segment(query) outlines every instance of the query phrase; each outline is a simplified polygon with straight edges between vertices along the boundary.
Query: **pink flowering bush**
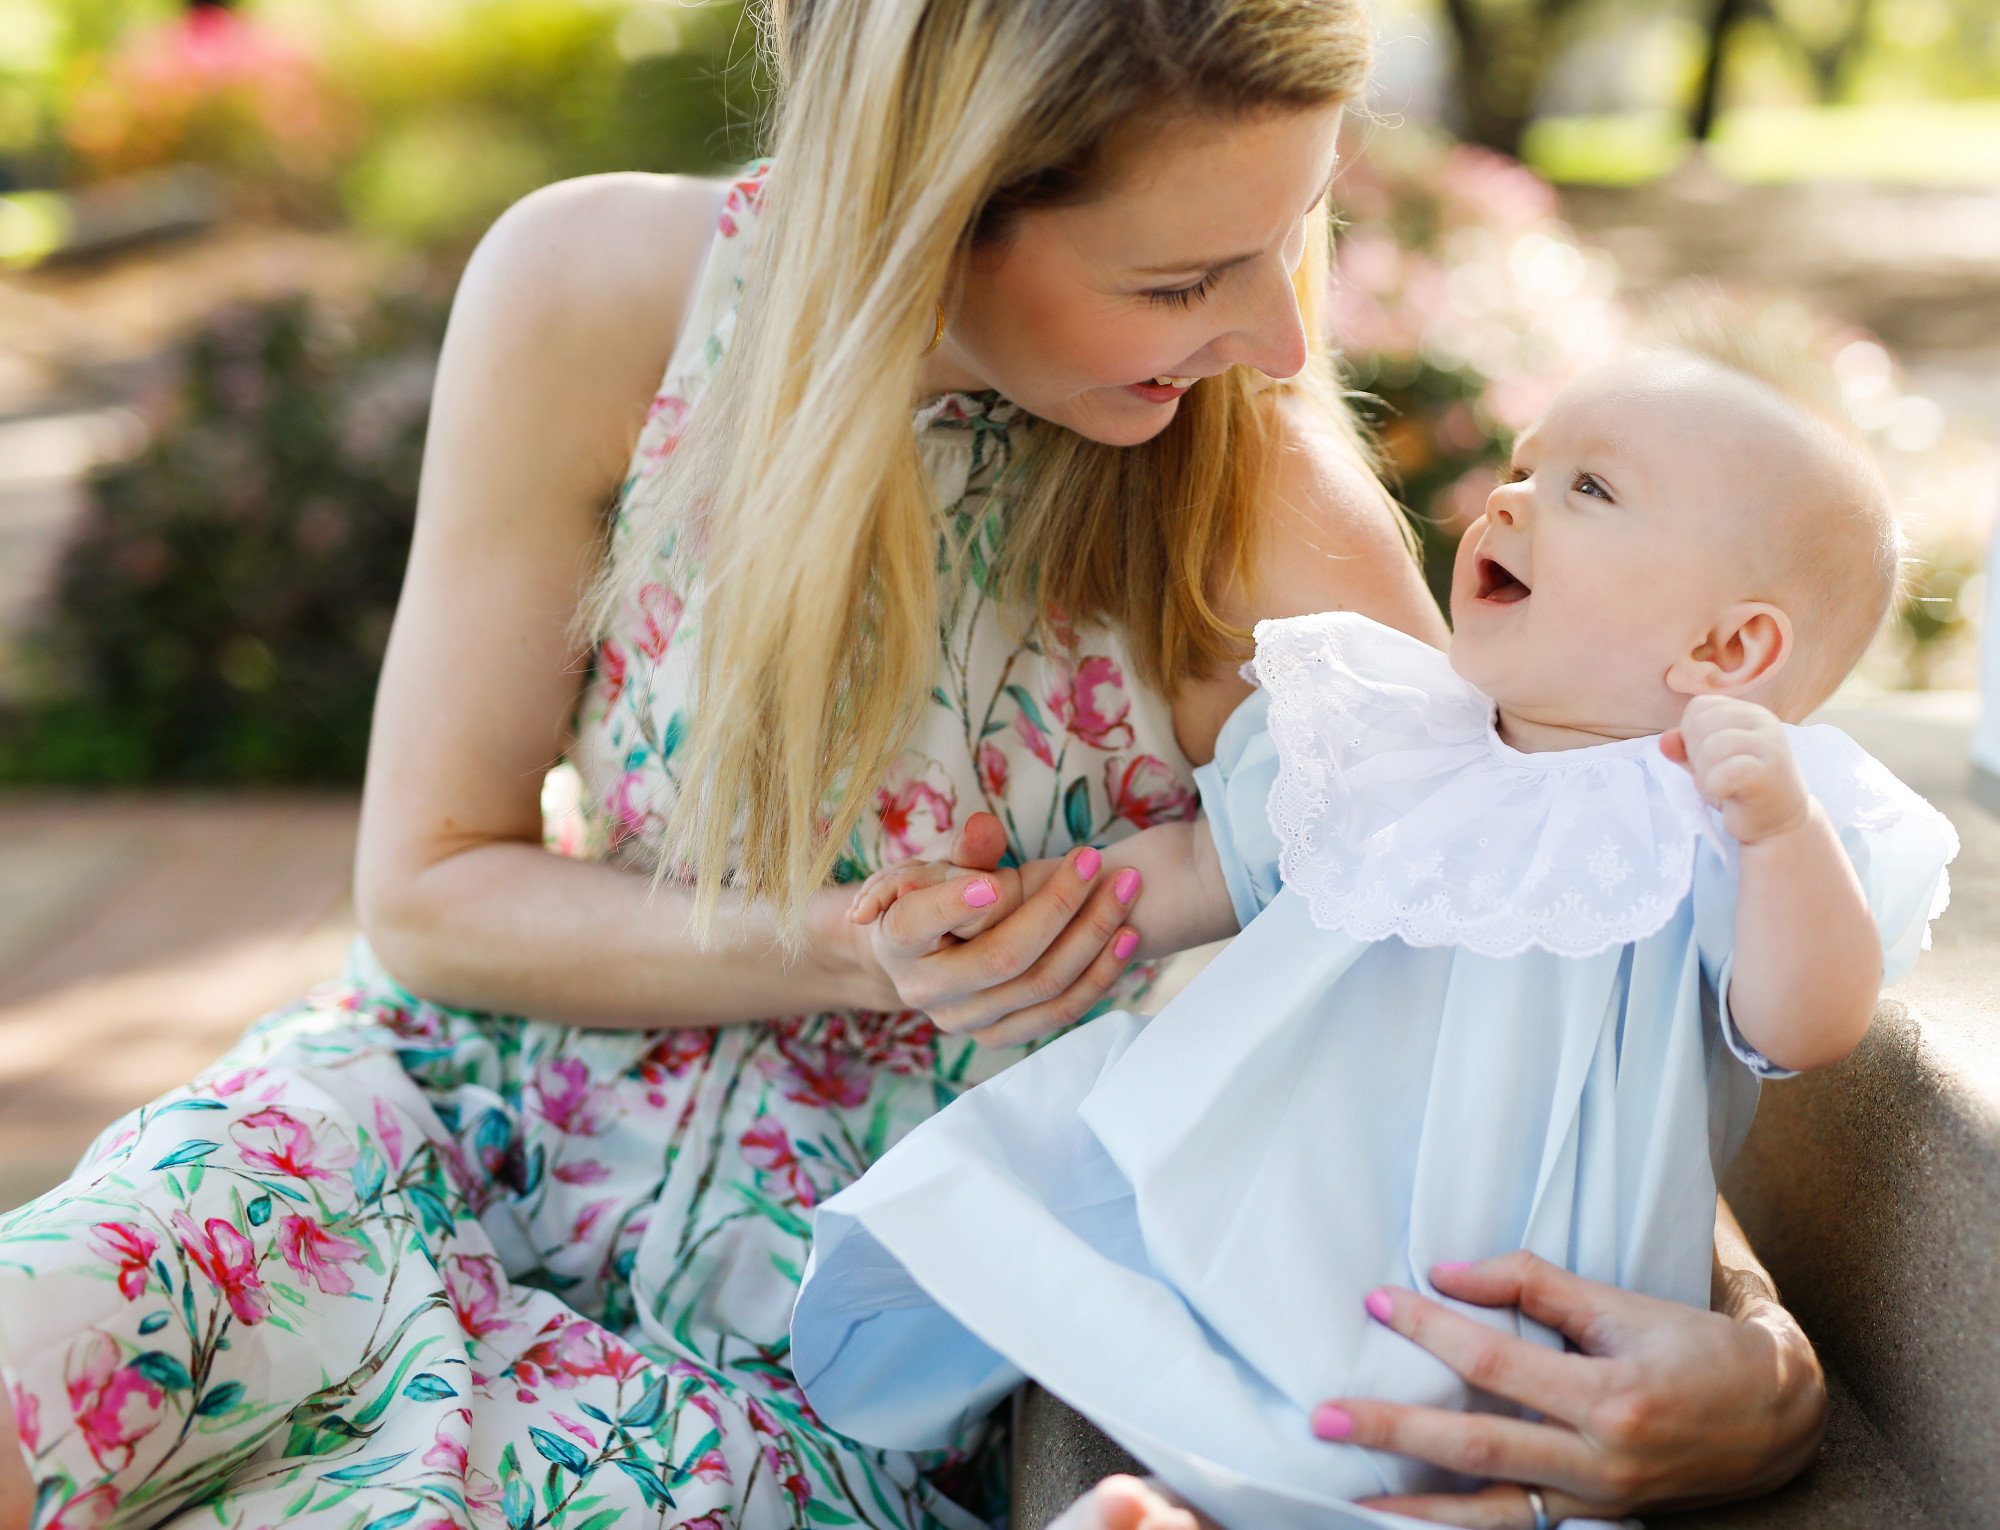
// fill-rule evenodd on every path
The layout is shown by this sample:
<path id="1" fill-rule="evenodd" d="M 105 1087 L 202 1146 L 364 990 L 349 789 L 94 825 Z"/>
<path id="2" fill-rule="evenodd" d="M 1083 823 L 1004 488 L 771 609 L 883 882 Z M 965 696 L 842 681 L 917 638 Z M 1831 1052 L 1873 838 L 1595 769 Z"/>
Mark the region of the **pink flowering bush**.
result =
<path id="1" fill-rule="evenodd" d="M 1617 353 L 1629 331 L 1615 264 L 1607 254 L 1587 247 L 1561 222 L 1555 189 L 1527 168 L 1491 150 L 1429 138 L 1408 128 L 1375 134 L 1349 158 L 1335 187 L 1334 202 L 1344 225 L 1337 235 L 1330 327 L 1348 381 L 1376 426 L 1387 469 L 1420 530 L 1433 589 L 1443 598 L 1459 533 L 1479 514 L 1497 466 L 1513 437 L 1571 376 Z"/>

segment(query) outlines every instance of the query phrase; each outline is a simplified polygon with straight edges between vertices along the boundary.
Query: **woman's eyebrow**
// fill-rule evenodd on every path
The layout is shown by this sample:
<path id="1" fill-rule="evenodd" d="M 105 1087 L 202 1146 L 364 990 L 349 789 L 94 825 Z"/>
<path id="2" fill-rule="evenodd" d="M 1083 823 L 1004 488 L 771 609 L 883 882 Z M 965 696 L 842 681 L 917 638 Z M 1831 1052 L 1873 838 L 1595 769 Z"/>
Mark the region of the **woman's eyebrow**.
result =
<path id="1" fill-rule="evenodd" d="M 1262 251 L 1251 251 L 1240 254 L 1209 260 L 1186 260 L 1165 264 L 1141 266 L 1131 268 L 1135 275 L 1166 275 L 1200 271 L 1217 273 L 1257 257 Z M 1337 163 L 1334 172 L 1307 210 L 1324 204 L 1330 195 L 1339 171 Z"/>

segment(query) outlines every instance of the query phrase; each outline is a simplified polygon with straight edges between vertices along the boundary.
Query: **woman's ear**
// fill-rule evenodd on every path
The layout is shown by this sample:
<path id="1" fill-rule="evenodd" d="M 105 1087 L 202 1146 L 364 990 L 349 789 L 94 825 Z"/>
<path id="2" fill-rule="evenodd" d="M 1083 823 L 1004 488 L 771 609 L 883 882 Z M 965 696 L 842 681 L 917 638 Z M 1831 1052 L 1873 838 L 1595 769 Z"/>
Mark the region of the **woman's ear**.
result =
<path id="1" fill-rule="evenodd" d="M 1789 657 L 1795 639 L 1788 614 L 1775 606 L 1760 602 L 1747 602 L 1731 607 L 1691 652 L 1671 666 L 1665 679 L 1669 689 L 1684 695 L 1739 695 L 1759 683 L 1773 678 Z"/>

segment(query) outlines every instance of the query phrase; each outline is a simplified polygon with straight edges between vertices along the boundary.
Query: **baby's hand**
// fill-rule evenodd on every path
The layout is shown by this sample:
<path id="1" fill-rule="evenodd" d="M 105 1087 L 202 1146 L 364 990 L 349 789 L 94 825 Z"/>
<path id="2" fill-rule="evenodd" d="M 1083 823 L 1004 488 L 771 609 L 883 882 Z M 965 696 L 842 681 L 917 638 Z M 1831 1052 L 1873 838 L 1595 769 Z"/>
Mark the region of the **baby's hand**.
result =
<path id="1" fill-rule="evenodd" d="M 965 940 L 994 924 L 1018 908 L 1025 895 L 1020 870 L 1009 867 L 996 870 L 959 866 L 944 860 L 928 861 L 912 860 L 883 868 L 858 885 L 847 917 L 856 925 L 876 922 L 901 896 L 960 877 L 965 882 L 960 894 L 966 907 L 966 922 L 951 929 L 950 934 Z"/>
<path id="2" fill-rule="evenodd" d="M 1703 799 L 1722 810 L 1725 826 L 1741 845 L 1749 845 L 1788 832 L 1809 820 L 1811 800 L 1781 723 L 1766 707 L 1741 699 L 1703 695 L 1689 700 L 1679 727 L 1662 735 L 1659 744 L 1666 757 L 1687 766 Z"/>

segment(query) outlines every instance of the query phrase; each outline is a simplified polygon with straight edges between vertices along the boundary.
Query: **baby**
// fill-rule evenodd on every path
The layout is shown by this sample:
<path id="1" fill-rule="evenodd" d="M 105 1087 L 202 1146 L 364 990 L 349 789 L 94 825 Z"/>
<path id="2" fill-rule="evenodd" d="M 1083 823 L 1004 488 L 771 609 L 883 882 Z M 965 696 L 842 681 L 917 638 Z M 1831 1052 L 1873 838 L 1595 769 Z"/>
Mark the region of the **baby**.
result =
<path id="1" fill-rule="evenodd" d="M 1387 1284 L 1428 1291 L 1432 1266 L 1525 1248 L 1590 1278 L 1705 1307 L 1717 1175 L 1747 1131 L 1760 1079 L 1838 1062 L 1865 1034 L 1883 981 L 1907 971 L 1944 901 L 1951 826 L 1836 729 L 1798 726 L 1857 662 L 1893 598 L 1899 537 L 1879 473 L 1796 373 L 1727 336 L 1629 357 L 1572 383 L 1521 438 L 1454 570 L 1451 654 L 1343 612 L 1259 624 L 1253 667 L 1260 689 L 1233 715 L 1200 779 L 1203 816 L 1138 834 L 1103 853 L 1144 873 L 1144 946 L 1157 954 L 1242 932 L 1155 1020 L 1116 1014 L 1074 1031 L 939 1113 L 817 1212 L 815 1253 L 794 1315 L 793 1356 L 807 1396 L 834 1428 L 883 1447 L 936 1448 L 1029 1376 L 1082 1410 L 1196 1507 L 1232 1527 L 1389 1523 L 1350 1500 L 1452 1485 L 1426 1466 L 1314 1438 L 1312 1408 L 1330 1394 L 1496 1410 L 1437 1361 L 1370 1317 L 1362 1299 Z M 877 921 L 899 898 L 959 899 L 970 933 L 1010 910 L 1062 862 L 992 872 L 913 863 L 864 884 L 853 917 Z M 1479 1320 L 1560 1347 L 1561 1339 L 1515 1313 L 1460 1307 Z"/>

